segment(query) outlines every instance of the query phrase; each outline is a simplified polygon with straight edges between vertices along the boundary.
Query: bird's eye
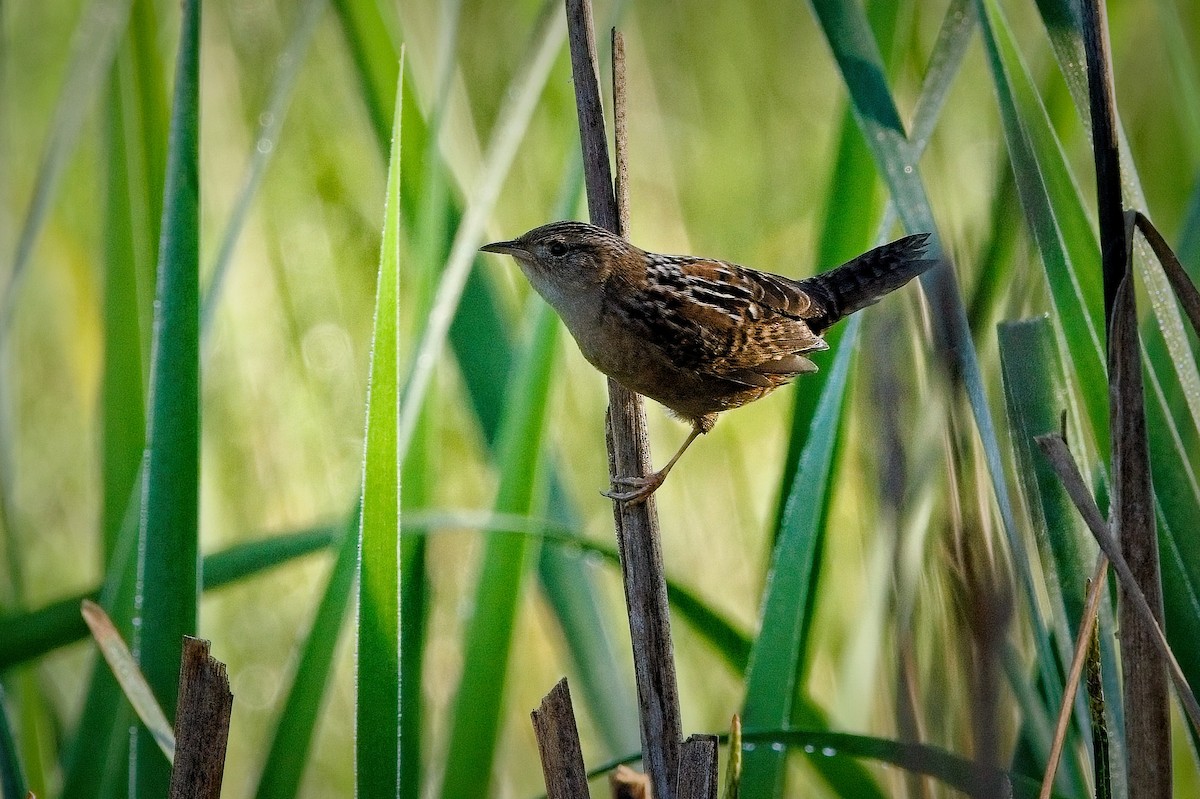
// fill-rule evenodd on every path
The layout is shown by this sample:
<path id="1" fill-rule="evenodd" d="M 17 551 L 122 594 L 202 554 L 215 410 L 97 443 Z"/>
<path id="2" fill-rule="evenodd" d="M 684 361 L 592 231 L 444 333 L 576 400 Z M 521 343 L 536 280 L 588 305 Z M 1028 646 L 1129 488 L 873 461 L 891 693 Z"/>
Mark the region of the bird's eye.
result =
<path id="1" fill-rule="evenodd" d="M 565 256 L 567 252 L 567 247 L 563 242 L 555 240 L 549 243 L 548 248 L 550 255 L 557 258 Z"/>

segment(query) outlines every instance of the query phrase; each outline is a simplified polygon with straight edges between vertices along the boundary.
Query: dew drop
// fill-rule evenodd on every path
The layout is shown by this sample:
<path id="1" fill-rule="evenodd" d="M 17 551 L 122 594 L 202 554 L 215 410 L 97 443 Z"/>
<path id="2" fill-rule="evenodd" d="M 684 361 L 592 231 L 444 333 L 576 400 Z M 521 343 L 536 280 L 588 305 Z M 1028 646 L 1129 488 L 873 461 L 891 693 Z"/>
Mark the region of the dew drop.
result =
<path id="1" fill-rule="evenodd" d="M 815 746 L 811 744 L 805 744 L 803 748 L 804 748 L 805 753 L 809 754 L 813 754 L 815 751 Z"/>
<path id="2" fill-rule="evenodd" d="M 836 750 L 832 747 L 823 747 L 821 751 L 822 755 L 827 757 L 831 757 L 837 754 Z"/>

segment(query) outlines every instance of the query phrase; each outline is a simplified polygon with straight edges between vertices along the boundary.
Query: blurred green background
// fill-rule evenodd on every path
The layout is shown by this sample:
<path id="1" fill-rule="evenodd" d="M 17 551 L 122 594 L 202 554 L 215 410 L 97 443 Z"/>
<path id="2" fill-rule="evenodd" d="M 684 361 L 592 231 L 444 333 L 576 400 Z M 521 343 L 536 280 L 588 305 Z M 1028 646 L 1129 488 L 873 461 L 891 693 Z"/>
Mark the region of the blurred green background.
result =
<path id="1" fill-rule="evenodd" d="M 200 39 L 200 281 L 206 316 L 202 337 L 200 547 L 203 553 L 310 528 L 343 529 L 360 490 L 369 360 L 398 48 L 407 48 L 400 247 L 401 374 L 407 370 L 464 210 L 475 203 L 485 223 L 459 246 L 514 236 L 563 213 L 586 219 L 577 184 L 578 134 L 561 7 L 552 2 L 205 2 Z M 1012 444 L 995 324 L 1051 313 L 1051 365 L 1094 478 L 1100 456 L 1080 405 L 1105 386 L 1078 385 L 1066 346 L 1074 323 L 1054 302 L 1016 185 L 987 51 L 976 28 L 918 168 L 968 315 L 1020 536 L 1036 554 L 1024 562 L 1005 537 L 982 441 L 960 387 L 947 385 L 930 344 L 930 308 L 914 285 L 863 314 L 827 480 L 799 499 L 828 503 L 802 653 L 803 689 L 831 729 L 928 743 L 1039 776 L 1028 727 L 1039 689 L 1023 573 L 1057 632 L 1065 577 L 1054 574 Z M 102 584 L 125 517 L 141 451 L 168 115 L 179 34 L 179 3 L 150 0 L 0 2 L 0 486 L 0 610 L 11 619 Z M 854 122 L 826 30 L 807 4 L 596 2 L 602 53 L 617 19 L 628 48 L 632 241 L 652 251 L 709 255 L 798 278 L 870 247 L 888 195 Z M 439 795 L 485 537 L 476 528 L 492 509 L 501 477 L 487 443 L 504 420 L 511 365 L 534 336 L 539 303 L 508 258 L 480 257 L 436 369 L 401 487 L 407 530 L 437 517 L 411 579 L 427 618 L 417 680 L 424 795 Z M 657 496 L 667 574 L 750 638 L 755 636 L 781 504 L 808 428 L 791 430 L 826 382 L 813 377 L 728 416 L 691 450 Z M 495 687 L 503 711 L 490 794 L 533 797 L 543 790 L 528 713 L 563 673 L 571 676 L 589 767 L 639 747 L 620 574 L 610 560 L 547 542 L 521 590 L 507 681 Z M 1149 213 L 1194 272 L 1200 265 L 1200 6 L 1178 0 L 1109 7 L 1118 104 Z M 334 557 L 324 550 L 203 594 L 199 632 L 228 666 L 235 698 L 225 795 L 253 795 Z M 534 471 L 530 529 L 550 525 L 612 548 L 603 430 L 605 382 L 560 335 Z M 51 797 L 70 785 L 65 754 L 79 727 L 96 649 L 82 642 L 4 660 L 5 704 L 29 786 Z M 1058 4 L 1008 0 L 988 7 L 992 26 L 1011 32 L 1037 91 L 1018 103 L 1019 120 L 1036 136 L 1040 98 L 1074 182 L 1042 181 L 1094 208 L 1091 149 L 1044 23 Z M 345 796 L 353 790 L 354 669 L 351 615 L 338 645 L 298 795 Z M 677 613 L 674 628 L 685 731 L 723 731 L 747 699 L 745 675 Z M 901 118 L 911 119 L 948 2 L 866 2 Z M 1167 356 L 1143 301 L 1148 352 L 1176 382 L 1160 389 L 1186 464 L 1195 468 L 1196 419 L 1187 394 L 1195 367 Z M 950 790 L 874 764 L 867 770 L 882 795 L 950 795 Z M 676 448 L 687 430 L 650 402 L 646 410 L 657 464 Z M 836 795 L 838 783 L 795 756 L 788 786 L 807 795 Z M 1087 734 L 1077 730 L 1065 796 L 1086 787 Z M 1180 725 L 1176 781 L 1195 786 L 1195 751 Z M 509 163 L 493 142 L 506 121 L 516 146 Z M 501 180 L 496 202 L 478 204 L 486 180 Z M 541 47 L 556 53 L 545 69 L 528 65 Z M 527 126 L 514 105 L 531 102 Z"/>

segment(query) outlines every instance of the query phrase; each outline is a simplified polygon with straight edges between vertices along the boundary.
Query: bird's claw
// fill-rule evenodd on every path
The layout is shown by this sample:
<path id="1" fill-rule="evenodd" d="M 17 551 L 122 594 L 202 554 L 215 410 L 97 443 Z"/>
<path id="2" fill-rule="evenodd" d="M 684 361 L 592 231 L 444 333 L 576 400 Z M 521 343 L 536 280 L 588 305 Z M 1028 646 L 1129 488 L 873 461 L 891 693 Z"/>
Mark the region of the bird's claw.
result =
<path id="1" fill-rule="evenodd" d="M 644 477 L 636 476 L 620 476 L 611 478 L 614 486 L 627 486 L 632 489 L 628 491 L 619 491 L 615 488 L 608 491 L 601 492 L 603 496 L 630 505 L 640 504 L 648 499 L 663 483 L 665 475 L 657 472 Z"/>

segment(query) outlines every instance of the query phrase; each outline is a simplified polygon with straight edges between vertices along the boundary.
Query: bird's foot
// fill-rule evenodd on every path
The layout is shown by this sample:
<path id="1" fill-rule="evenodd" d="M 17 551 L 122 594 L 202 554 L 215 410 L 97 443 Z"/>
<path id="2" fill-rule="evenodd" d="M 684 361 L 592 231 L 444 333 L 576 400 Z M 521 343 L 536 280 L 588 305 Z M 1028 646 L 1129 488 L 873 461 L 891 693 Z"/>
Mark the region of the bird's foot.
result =
<path id="1" fill-rule="evenodd" d="M 602 493 L 605 497 L 631 505 L 639 504 L 647 500 L 665 481 L 666 470 L 662 470 L 643 477 L 635 476 L 615 477 L 611 479 L 615 488 Z M 629 487 L 628 491 L 617 491 L 616 486 Z"/>

